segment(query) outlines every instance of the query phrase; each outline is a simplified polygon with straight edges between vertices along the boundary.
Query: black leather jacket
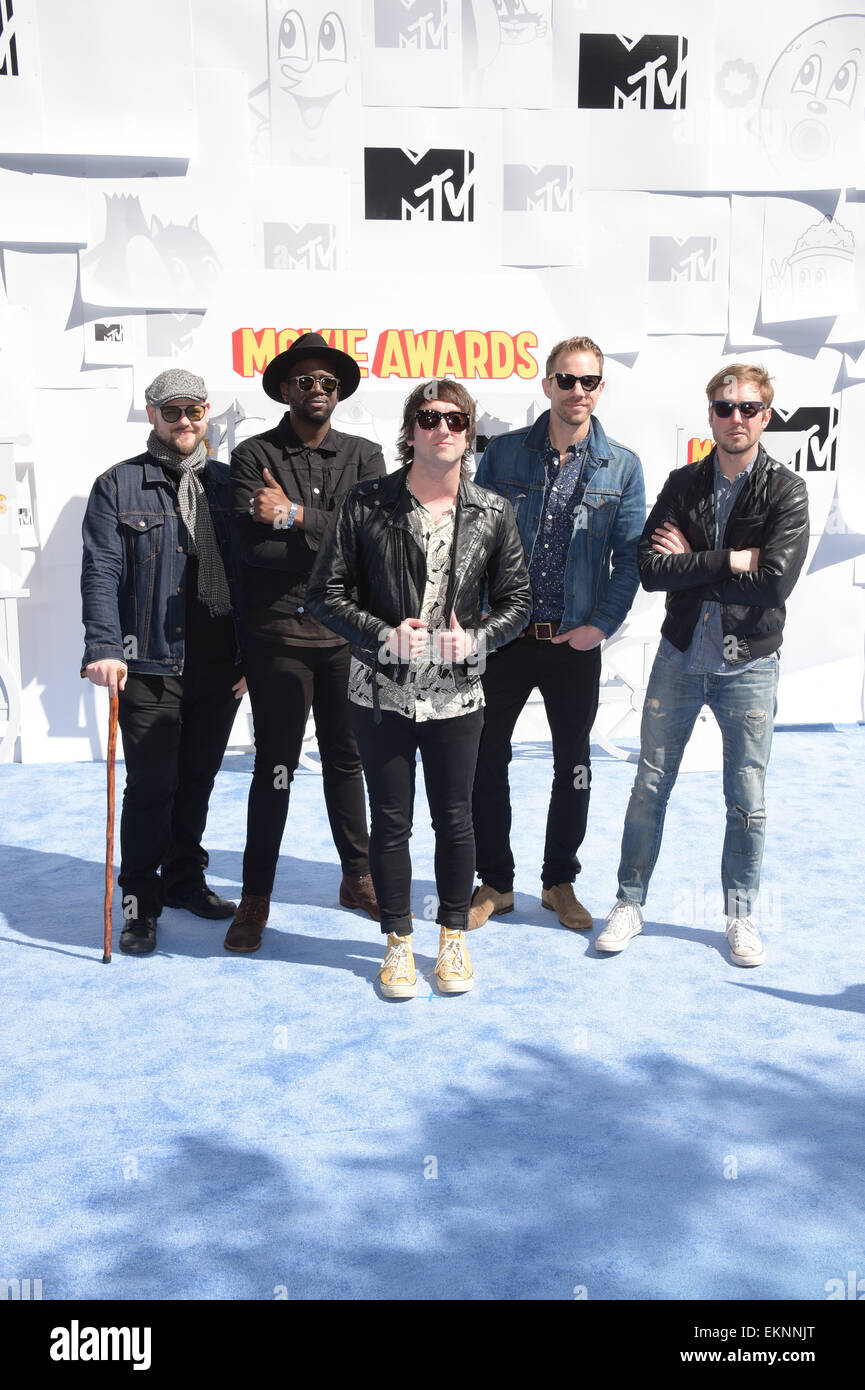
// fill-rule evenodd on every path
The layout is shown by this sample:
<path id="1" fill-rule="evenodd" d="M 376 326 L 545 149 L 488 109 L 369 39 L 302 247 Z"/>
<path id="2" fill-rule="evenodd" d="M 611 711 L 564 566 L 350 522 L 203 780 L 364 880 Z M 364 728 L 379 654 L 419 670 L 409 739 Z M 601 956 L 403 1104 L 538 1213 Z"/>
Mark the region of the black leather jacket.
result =
<path id="1" fill-rule="evenodd" d="M 809 535 L 808 501 L 806 483 L 793 471 L 769 457 L 761 444 L 753 467 L 731 511 L 723 537 L 724 549 L 715 549 L 714 450 L 699 462 L 671 472 L 646 522 L 637 551 L 641 582 L 647 591 L 667 590 L 666 615 L 661 632 L 680 652 L 688 649 L 704 600 L 721 602 L 722 634 L 738 638 L 737 660 L 742 662 L 771 653 L 781 646 L 785 614 L 785 603 L 796 582 L 807 554 Z M 652 550 L 652 533 L 667 520 L 684 533 L 693 553 L 668 555 Z M 733 573 L 730 564 L 730 550 L 760 548 L 759 568 L 753 573 Z"/>
<path id="2" fill-rule="evenodd" d="M 408 517 L 413 505 L 406 486 L 406 467 L 386 476 L 358 483 L 343 501 L 314 566 L 307 588 L 307 606 L 323 623 L 350 641 L 355 655 L 396 682 L 404 684 L 410 671 L 406 664 L 381 661 L 383 644 L 391 629 L 408 617 L 419 617 L 426 583 L 426 557 Z M 446 615 L 455 612 L 461 626 L 478 634 L 487 654 L 513 639 L 530 622 L 531 588 L 511 503 L 502 497 L 461 479 L 458 492 Z M 467 683 L 466 662 L 454 665 L 455 682 L 460 689 Z M 481 606 L 485 580 L 488 612 Z"/>

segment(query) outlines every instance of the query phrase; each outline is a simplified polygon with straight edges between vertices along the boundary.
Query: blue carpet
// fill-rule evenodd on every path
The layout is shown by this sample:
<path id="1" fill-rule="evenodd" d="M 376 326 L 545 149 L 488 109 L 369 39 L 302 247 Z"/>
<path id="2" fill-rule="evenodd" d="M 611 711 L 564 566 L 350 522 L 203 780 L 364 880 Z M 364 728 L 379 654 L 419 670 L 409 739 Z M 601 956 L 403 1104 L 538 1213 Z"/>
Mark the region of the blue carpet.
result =
<path id="1" fill-rule="evenodd" d="M 468 937 L 478 983 L 470 995 L 385 1002 L 374 988 L 382 953 L 377 925 L 336 905 L 339 874 L 316 774 L 298 773 L 265 945 L 257 956 L 233 959 L 221 949 L 225 926 L 166 909 L 155 956 L 100 964 L 105 765 L 5 766 L 0 941 L 4 1056 L 0 1278 L 42 1279 L 44 1299 L 502 1298 L 598 1299 L 824 1299 L 827 1280 L 865 1273 L 865 1225 L 861 1197 L 865 959 L 861 899 L 864 728 L 777 733 L 770 772 L 762 922 L 769 960 L 760 970 L 738 970 L 726 959 L 718 871 L 724 816 L 717 774 L 684 775 L 674 793 L 643 935 L 621 956 L 604 958 L 540 907 L 538 873 L 551 766 L 546 745 L 520 745 L 512 767 L 519 865 L 515 913 Z M 578 892 L 599 920 L 612 906 L 622 822 L 634 768 L 599 756 L 595 763 L 592 812 Z M 208 836 L 211 884 L 237 893 L 251 759 L 228 758 L 213 797 Z M 414 900 L 418 967 L 431 971 L 436 952 L 430 830 L 419 777 Z"/>

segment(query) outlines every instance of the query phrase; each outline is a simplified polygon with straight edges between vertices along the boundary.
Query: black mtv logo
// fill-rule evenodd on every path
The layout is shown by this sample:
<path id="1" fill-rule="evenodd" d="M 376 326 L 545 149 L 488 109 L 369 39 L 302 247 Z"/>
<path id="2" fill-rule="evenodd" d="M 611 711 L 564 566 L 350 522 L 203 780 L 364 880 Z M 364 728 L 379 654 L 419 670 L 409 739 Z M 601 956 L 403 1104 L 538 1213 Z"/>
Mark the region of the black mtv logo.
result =
<path id="1" fill-rule="evenodd" d="M 839 416 L 839 408 L 832 406 L 802 407 L 786 411 L 773 404 L 771 419 L 765 430 L 765 436 L 774 435 L 771 443 L 765 440 L 768 453 L 798 472 L 835 472 Z"/>
<path id="2" fill-rule="evenodd" d="M 13 13 L 13 0 L 0 0 L 0 76 L 14 76 L 19 74 L 16 29 Z"/>
<path id="3" fill-rule="evenodd" d="M 336 228 L 331 224 L 308 224 L 297 226 L 290 224 L 264 223 L 264 263 L 266 268 L 294 270 L 336 270 Z"/>
<path id="4" fill-rule="evenodd" d="M 648 281 L 677 282 L 706 282 L 715 281 L 717 277 L 716 257 L 717 243 L 715 238 L 710 236 L 696 236 L 680 239 L 673 236 L 651 236 L 649 240 L 649 262 Z"/>
<path id="5" fill-rule="evenodd" d="M 618 34 L 581 34 L 580 41 L 578 88 L 578 107 L 588 109 L 615 109 L 633 106 L 643 109 L 670 110 L 685 108 L 688 39 L 674 35 L 644 35 L 635 41 Z"/>
<path id="6" fill-rule="evenodd" d="M 124 341 L 123 326 L 119 323 L 113 324 L 95 323 L 94 328 L 96 342 L 114 342 L 119 343 Z"/>
<path id="7" fill-rule="evenodd" d="M 539 167 L 528 165 L 504 165 L 503 193 L 503 211 L 573 212 L 573 168 L 565 165 L 548 165 Z"/>
<path id="8" fill-rule="evenodd" d="M 411 48 L 421 50 L 446 50 L 448 46 L 447 20 L 445 10 L 445 0 L 375 0 L 374 21 L 374 40 L 376 48 Z"/>
<path id="9" fill-rule="evenodd" d="M 398 148 L 368 147 L 364 153 L 365 183 L 365 217 L 369 220 L 422 220 L 442 222 L 470 222 L 474 220 L 474 154 L 466 149 L 430 149 L 423 153 Z"/>

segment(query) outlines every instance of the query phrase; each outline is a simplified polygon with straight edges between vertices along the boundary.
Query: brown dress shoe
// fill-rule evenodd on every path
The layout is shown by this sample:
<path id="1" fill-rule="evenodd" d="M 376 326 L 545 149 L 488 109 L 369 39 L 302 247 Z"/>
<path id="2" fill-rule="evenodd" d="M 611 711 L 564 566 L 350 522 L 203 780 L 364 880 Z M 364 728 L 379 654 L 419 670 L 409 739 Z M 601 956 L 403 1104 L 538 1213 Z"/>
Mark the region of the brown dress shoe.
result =
<path id="1" fill-rule="evenodd" d="M 542 890 L 541 901 L 543 907 L 556 912 L 560 923 L 573 930 L 590 930 L 593 926 L 593 917 L 576 897 L 571 883 L 563 883 Z"/>
<path id="2" fill-rule="evenodd" d="M 339 892 L 339 901 L 341 906 L 353 909 L 360 909 L 366 911 L 374 921 L 380 921 L 380 912 L 373 885 L 371 874 L 361 875 L 343 875 Z"/>
<path id="3" fill-rule="evenodd" d="M 263 931 L 267 923 L 269 912 L 269 896 L 261 896 L 243 893 L 236 913 L 229 927 L 224 943 L 225 949 L 237 952 L 252 953 L 260 948 Z"/>
<path id="4" fill-rule="evenodd" d="M 504 915 L 514 911 L 514 891 L 500 893 L 489 885 L 484 883 L 477 888 L 472 896 L 467 925 L 468 930 L 478 929 L 493 915 Z"/>

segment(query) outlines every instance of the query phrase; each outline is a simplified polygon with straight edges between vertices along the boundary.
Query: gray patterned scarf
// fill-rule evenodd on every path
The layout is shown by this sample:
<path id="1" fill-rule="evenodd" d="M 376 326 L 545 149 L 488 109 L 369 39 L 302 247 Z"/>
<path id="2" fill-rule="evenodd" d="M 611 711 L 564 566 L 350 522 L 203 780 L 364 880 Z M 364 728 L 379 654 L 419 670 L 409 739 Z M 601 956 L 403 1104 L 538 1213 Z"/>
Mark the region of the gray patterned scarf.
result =
<path id="1" fill-rule="evenodd" d="M 184 456 L 169 448 L 151 431 L 147 441 L 147 450 L 163 467 L 177 483 L 180 513 L 189 535 L 189 551 L 199 559 L 198 584 L 198 596 L 212 616 L 223 616 L 231 611 L 230 593 L 224 565 L 219 549 L 211 515 L 201 477 L 206 463 L 207 455 L 204 439 L 191 454 Z"/>

